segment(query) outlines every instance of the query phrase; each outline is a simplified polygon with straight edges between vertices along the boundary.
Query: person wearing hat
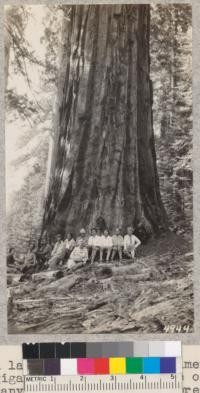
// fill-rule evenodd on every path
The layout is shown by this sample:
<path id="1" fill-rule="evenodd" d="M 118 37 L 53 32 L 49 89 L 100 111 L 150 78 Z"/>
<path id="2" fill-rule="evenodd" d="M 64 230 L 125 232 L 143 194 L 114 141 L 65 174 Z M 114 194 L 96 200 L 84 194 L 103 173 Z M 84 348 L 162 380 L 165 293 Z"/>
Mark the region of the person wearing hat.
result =
<path id="1" fill-rule="evenodd" d="M 78 246 L 83 243 L 85 247 L 88 247 L 88 240 L 86 235 L 86 231 L 83 227 L 81 230 L 80 228 L 79 236 L 76 241 L 76 246 Z"/>

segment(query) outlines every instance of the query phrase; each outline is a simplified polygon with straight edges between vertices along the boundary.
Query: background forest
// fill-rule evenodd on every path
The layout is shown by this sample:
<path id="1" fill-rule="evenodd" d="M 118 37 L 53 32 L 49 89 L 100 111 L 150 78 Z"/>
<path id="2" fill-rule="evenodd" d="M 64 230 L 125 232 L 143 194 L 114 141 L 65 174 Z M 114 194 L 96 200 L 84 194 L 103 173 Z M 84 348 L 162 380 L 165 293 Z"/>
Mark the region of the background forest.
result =
<path id="1" fill-rule="evenodd" d="M 192 49 L 191 6 L 183 4 L 169 5 L 116 5 L 12 6 L 6 7 L 5 32 L 6 120 L 6 161 L 8 246 L 15 246 L 17 259 L 22 257 L 16 273 L 8 269 L 8 333 L 113 333 L 193 332 L 193 308 L 192 196 Z M 106 226 L 112 234 L 118 225 L 124 233 L 128 224 L 140 229 L 142 243 L 133 262 L 125 259 L 81 264 L 76 264 L 72 270 L 65 263 L 56 270 L 35 272 L 24 277 L 21 268 L 30 244 L 46 231 L 52 241 L 53 234 L 72 231 L 76 236 L 81 227 L 89 229 L 94 225 L 102 229 Z"/>
<path id="2" fill-rule="evenodd" d="M 70 6 L 57 6 L 24 6 L 18 7 L 12 6 L 6 7 L 5 30 L 6 43 L 5 48 L 6 100 L 6 119 L 7 211 L 8 245 L 14 245 L 19 253 L 25 253 L 31 240 L 37 239 L 41 232 L 44 210 L 50 178 L 50 165 L 57 120 L 54 115 L 57 98 L 56 94 L 58 81 L 59 63 L 63 44 L 61 38 L 63 16 L 67 20 Z M 151 25 L 150 48 L 151 74 L 153 90 L 153 124 L 155 136 L 157 162 L 162 199 L 168 216 L 170 229 L 178 234 L 191 233 L 192 223 L 192 71 L 191 7 L 183 5 L 156 5 L 151 7 Z"/>

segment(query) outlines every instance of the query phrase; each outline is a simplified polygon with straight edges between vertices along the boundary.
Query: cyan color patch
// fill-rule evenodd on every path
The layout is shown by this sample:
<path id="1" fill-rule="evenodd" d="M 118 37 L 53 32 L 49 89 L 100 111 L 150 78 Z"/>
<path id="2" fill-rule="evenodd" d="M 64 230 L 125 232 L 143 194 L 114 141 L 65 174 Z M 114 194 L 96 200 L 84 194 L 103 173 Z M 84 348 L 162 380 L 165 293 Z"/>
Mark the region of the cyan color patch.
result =
<path id="1" fill-rule="evenodd" d="M 148 357 L 143 358 L 143 373 L 146 374 L 159 374 L 160 372 L 160 358 L 154 357 Z"/>

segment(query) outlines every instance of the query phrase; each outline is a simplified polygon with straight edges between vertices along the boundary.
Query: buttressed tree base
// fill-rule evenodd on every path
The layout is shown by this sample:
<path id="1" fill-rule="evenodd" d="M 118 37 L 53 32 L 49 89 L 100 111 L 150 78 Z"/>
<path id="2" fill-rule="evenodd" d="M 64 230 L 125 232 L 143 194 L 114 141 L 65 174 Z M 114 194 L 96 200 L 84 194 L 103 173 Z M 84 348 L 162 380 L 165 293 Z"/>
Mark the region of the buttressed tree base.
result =
<path id="1" fill-rule="evenodd" d="M 51 172 L 51 183 L 46 205 L 43 229 L 54 230 L 76 230 L 94 225 L 101 217 L 109 228 L 142 224 L 146 229 L 157 232 L 167 227 L 166 215 L 161 200 L 157 173 L 152 118 L 152 93 L 150 77 L 149 50 L 150 5 L 83 5 L 70 8 L 63 24 L 63 38 L 64 42 L 59 81 L 58 127 L 56 133 Z"/>

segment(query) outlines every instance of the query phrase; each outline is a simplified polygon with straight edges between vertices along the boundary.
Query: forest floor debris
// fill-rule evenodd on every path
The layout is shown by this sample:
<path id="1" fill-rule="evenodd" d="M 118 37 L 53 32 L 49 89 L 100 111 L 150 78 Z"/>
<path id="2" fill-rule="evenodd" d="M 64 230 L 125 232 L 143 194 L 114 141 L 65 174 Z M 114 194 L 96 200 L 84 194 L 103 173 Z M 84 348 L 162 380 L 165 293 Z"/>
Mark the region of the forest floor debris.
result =
<path id="1" fill-rule="evenodd" d="M 56 279 L 56 275 L 43 272 L 34 275 L 27 281 L 22 282 L 9 275 L 8 321 L 9 333 L 124 333 L 138 332 L 153 333 L 165 331 L 166 327 L 175 325 L 183 330 L 186 325 L 193 331 L 193 295 L 192 272 L 193 263 L 192 244 L 186 237 L 169 234 L 162 238 L 152 240 L 146 245 L 142 247 L 134 263 L 125 261 L 121 264 L 117 261 L 107 264 L 96 263 L 82 267 L 75 272 L 65 272 L 63 278 Z"/>

